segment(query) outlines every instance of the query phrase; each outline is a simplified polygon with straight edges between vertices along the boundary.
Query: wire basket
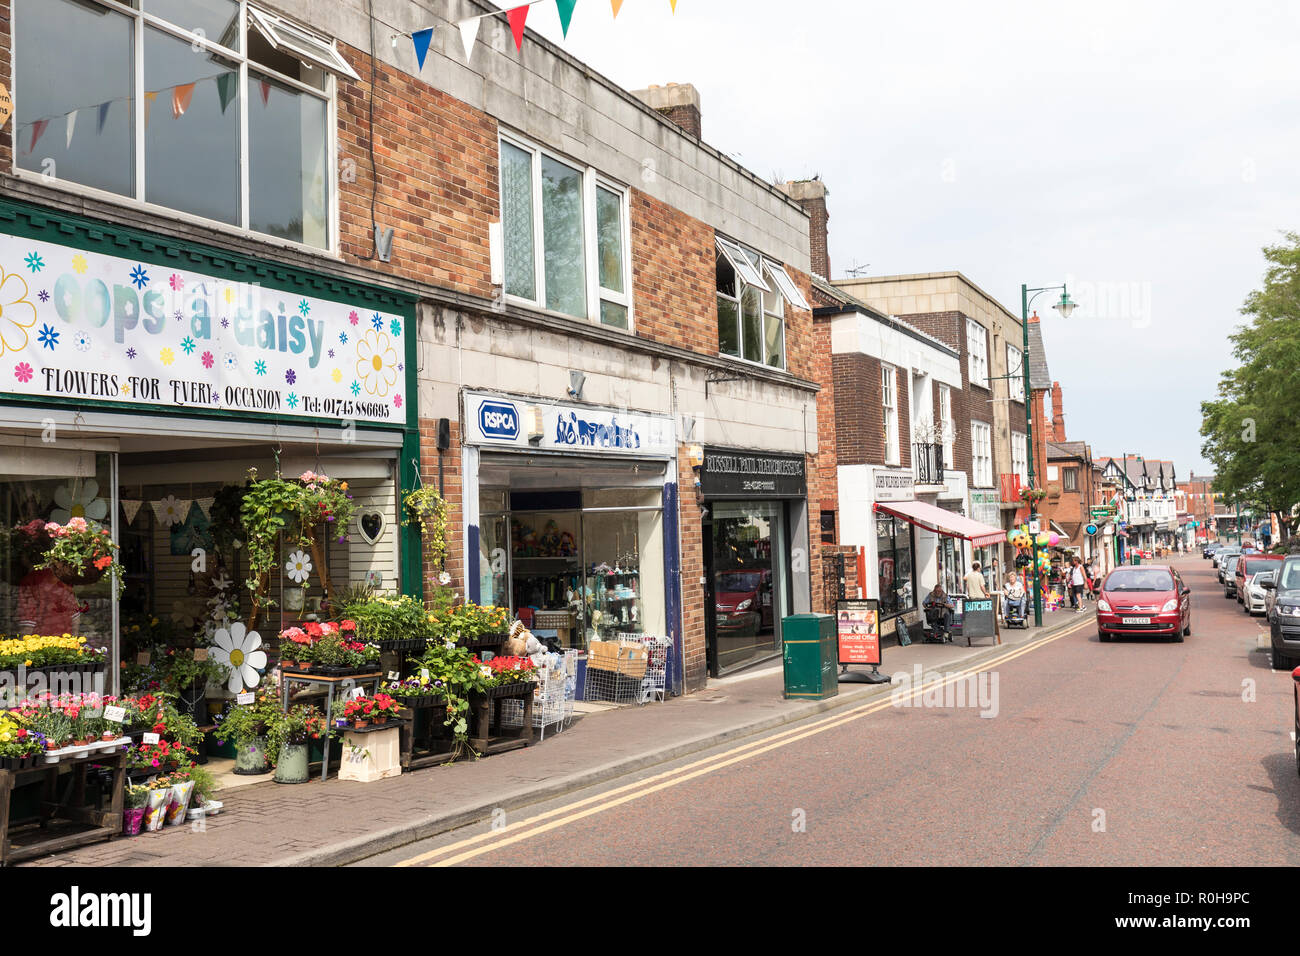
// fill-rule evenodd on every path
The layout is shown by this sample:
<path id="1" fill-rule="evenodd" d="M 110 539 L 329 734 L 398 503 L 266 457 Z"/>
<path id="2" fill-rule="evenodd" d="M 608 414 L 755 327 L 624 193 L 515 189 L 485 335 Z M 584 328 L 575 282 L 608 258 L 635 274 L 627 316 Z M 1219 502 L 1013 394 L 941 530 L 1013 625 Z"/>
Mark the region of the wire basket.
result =
<path id="1" fill-rule="evenodd" d="M 539 740 L 543 739 L 548 726 L 554 732 L 561 732 L 571 723 L 574 712 L 578 650 L 571 649 L 564 652 L 561 666 L 558 670 L 548 670 L 545 677 L 539 676 L 534 691 L 532 718 L 533 725 L 539 732 Z M 523 723 L 523 700 L 506 700 L 501 703 L 501 724 L 506 727 L 521 727 Z"/>

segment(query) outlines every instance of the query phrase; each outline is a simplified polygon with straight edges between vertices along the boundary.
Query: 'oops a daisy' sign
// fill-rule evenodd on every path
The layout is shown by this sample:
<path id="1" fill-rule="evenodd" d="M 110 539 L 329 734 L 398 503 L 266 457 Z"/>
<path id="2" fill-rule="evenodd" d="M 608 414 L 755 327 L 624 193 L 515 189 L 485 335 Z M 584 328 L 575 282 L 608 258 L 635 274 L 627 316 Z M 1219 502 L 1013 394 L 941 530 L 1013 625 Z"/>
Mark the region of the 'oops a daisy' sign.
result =
<path id="1" fill-rule="evenodd" d="M 224 409 L 254 415 L 286 415 L 379 422 L 402 422 L 406 413 L 404 319 L 399 315 L 369 311 L 329 300 L 292 295 L 267 288 L 11 236 L 0 236 L 0 392 L 186 408 Z"/>

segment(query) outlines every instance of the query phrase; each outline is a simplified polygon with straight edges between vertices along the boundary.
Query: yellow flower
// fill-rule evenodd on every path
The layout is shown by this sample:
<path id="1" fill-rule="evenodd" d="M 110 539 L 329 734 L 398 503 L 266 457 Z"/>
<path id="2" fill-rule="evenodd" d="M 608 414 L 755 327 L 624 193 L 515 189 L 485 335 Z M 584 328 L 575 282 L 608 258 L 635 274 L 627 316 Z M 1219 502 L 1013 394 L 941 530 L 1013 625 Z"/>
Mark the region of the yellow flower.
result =
<path id="1" fill-rule="evenodd" d="M 83 274 L 87 271 L 88 265 L 85 255 L 78 254 L 72 258 L 71 263 L 74 270 L 77 274 Z"/>
<path id="2" fill-rule="evenodd" d="M 26 280 L 19 273 L 7 273 L 0 267 L 0 356 L 7 351 L 18 352 L 26 348 L 28 341 L 28 331 L 37 323 L 37 311 L 35 305 L 28 300 L 29 287 Z"/>
<path id="3" fill-rule="evenodd" d="M 169 348 L 163 348 L 160 352 L 160 360 L 164 366 L 170 366 L 174 361 L 174 352 Z"/>

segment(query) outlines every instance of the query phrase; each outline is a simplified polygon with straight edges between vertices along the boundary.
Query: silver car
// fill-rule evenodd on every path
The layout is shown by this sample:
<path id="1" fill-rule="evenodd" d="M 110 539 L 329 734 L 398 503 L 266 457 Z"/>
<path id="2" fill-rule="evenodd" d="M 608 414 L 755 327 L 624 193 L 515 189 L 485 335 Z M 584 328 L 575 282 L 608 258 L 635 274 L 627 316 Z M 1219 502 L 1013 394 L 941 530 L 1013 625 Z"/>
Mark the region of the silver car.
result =
<path id="1" fill-rule="evenodd" d="M 1264 586 L 1265 581 L 1272 583 L 1276 581 L 1276 570 L 1256 572 L 1247 582 L 1242 602 L 1244 610 L 1251 615 L 1266 613 L 1267 608 L 1266 601 L 1269 589 Z"/>

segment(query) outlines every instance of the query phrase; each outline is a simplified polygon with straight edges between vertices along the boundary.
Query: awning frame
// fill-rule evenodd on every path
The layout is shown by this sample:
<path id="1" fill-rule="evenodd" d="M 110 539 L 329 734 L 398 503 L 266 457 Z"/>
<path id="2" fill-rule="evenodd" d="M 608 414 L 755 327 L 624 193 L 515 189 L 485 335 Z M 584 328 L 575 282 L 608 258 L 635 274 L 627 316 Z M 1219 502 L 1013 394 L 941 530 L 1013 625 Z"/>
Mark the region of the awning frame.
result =
<path id="1" fill-rule="evenodd" d="M 875 502 L 874 509 L 941 535 L 969 541 L 974 547 L 982 547 L 1000 543 L 1006 540 L 1006 531 L 920 501 L 901 502 Z M 960 530 L 963 525 L 967 526 L 964 531 Z"/>

